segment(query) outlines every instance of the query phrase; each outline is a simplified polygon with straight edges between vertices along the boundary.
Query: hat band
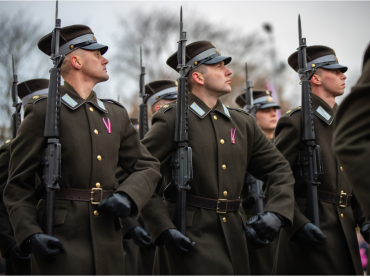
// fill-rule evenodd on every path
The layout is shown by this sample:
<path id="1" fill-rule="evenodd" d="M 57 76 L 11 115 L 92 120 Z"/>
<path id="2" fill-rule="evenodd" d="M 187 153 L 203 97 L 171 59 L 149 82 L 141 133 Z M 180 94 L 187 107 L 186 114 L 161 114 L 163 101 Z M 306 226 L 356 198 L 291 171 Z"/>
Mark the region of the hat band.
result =
<path id="1" fill-rule="evenodd" d="M 220 56 L 220 55 L 216 50 L 216 48 L 211 48 L 199 54 L 186 63 L 186 65 L 191 66 L 196 66 L 198 65 L 198 61 L 200 61 L 204 59 L 212 57 L 212 58 L 216 56 Z M 197 64 L 193 63 L 196 62 L 197 62 Z"/>
<path id="2" fill-rule="evenodd" d="M 83 46 L 89 45 L 95 43 L 97 43 L 93 35 L 94 34 L 88 34 L 81 36 L 69 41 L 61 46 L 60 45 L 59 51 L 60 55 L 64 55 L 64 56 L 73 51 Z"/>
<path id="3" fill-rule="evenodd" d="M 27 95 L 22 98 L 22 104 L 24 108 L 30 98 L 36 95 L 46 95 L 48 94 L 48 90 L 50 89 L 46 88 L 45 89 L 39 90 Z"/>
<path id="4" fill-rule="evenodd" d="M 312 67 L 313 64 L 315 64 L 314 68 L 315 67 L 321 66 L 323 65 L 334 64 L 338 64 L 337 60 L 336 60 L 334 55 L 326 55 L 328 56 L 324 56 L 311 61 L 307 63 L 307 67 Z"/>
<path id="5" fill-rule="evenodd" d="M 172 87 L 165 89 L 154 94 L 148 99 L 148 104 L 151 106 L 160 100 L 168 96 L 177 94 L 177 90 L 175 89 L 178 87 Z"/>

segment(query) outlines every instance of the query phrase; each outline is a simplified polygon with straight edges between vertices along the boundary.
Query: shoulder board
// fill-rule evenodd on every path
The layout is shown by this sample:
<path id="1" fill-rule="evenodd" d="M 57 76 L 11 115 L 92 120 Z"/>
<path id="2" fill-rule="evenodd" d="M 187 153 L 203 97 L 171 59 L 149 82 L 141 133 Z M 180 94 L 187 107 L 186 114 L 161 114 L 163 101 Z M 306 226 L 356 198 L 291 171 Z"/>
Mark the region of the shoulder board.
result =
<path id="1" fill-rule="evenodd" d="M 47 99 L 47 95 L 36 95 L 32 97 L 28 100 L 27 104 L 34 104 L 39 101 L 45 99 Z"/>
<path id="2" fill-rule="evenodd" d="M 101 99 L 99 97 L 99 100 L 101 100 L 101 101 L 115 104 L 125 109 L 125 108 L 122 104 L 117 101 L 110 99 Z"/>
<path id="3" fill-rule="evenodd" d="M 287 111 L 283 116 L 290 116 L 295 112 L 301 110 L 301 106 L 299 106 L 295 108 Z"/>
<path id="4" fill-rule="evenodd" d="M 160 112 L 164 113 L 176 106 L 177 102 L 178 101 L 174 101 L 170 102 L 162 106 L 158 111 L 162 111 Z"/>
<path id="5" fill-rule="evenodd" d="M 8 139 L 8 141 L 7 139 L 3 145 L 10 145 L 12 141 L 12 139 Z"/>
<path id="6" fill-rule="evenodd" d="M 241 108 L 233 107 L 229 106 L 225 106 L 230 110 L 233 110 L 244 113 L 245 114 L 250 115 L 250 114 Z"/>

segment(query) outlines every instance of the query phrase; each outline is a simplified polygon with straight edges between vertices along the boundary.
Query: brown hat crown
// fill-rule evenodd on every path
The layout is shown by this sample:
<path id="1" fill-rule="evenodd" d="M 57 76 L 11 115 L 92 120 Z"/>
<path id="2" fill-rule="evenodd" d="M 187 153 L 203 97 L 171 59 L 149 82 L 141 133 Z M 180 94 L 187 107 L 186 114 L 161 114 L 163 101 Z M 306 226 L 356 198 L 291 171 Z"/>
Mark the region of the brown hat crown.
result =
<path id="1" fill-rule="evenodd" d="M 158 80 L 153 82 L 149 83 L 145 86 L 145 92 L 148 96 L 149 94 L 148 102 L 149 106 L 151 106 L 157 102 L 162 99 L 170 99 L 172 100 L 177 99 L 177 81 L 169 80 Z"/>
<path id="2" fill-rule="evenodd" d="M 48 88 L 49 84 L 49 80 L 47 79 L 33 79 L 18 84 L 17 86 L 18 92 L 18 96 L 22 99 L 26 96 L 35 92 L 43 90 Z"/>

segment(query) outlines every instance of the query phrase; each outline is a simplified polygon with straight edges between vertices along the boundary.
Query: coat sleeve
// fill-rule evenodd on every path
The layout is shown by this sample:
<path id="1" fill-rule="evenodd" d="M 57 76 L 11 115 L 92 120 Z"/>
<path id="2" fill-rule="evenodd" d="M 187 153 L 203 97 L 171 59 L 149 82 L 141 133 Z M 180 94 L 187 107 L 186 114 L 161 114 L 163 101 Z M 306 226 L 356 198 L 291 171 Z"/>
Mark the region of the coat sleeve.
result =
<path id="1" fill-rule="evenodd" d="M 300 140 L 300 128 L 299 119 L 294 120 L 292 117 L 284 116 L 280 118 L 275 131 L 275 140 L 274 142 L 277 148 L 286 159 L 289 163 L 292 169 L 297 159 L 299 151 L 304 148 L 303 147 Z M 293 237 L 297 230 L 307 223 L 310 222 L 304 214 L 300 210 L 298 205 L 296 201 L 294 201 L 294 210 L 293 225 L 284 229 L 290 239 Z M 292 115 L 296 117 L 300 114 Z"/>
<path id="2" fill-rule="evenodd" d="M 4 191 L 4 202 L 7 208 L 12 226 L 15 234 L 15 238 L 21 250 L 22 244 L 30 235 L 37 233 L 42 233 L 41 227 L 37 224 L 36 210 L 35 187 L 35 175 L 40 166 L 42 153 L 47 141 L 43 137 L 45 120 L 35 105 L 29 104 L 25 108 L 24 119 L 17 133 L 17 137 L 12 141 L 11 148 L 11 155 L 9 167 L 9 173 L 8 182 Z"/>
<path id="3" fill-rule="evenodd" d="M 142 142 L 146 146 L 150 153 L 158 159 L 161 163 L 161 172 L 164 177 L 170 167 L 170 162 L 172 151 L 176 149 L 176 146 L 173 140 L 175 121 L 175 109 L 172 109 L 164 113 L 160 110 L 153 116 L 151 129 L 146 135 Z M 141 215 L 147 227 L 154 242 L 158 239 L 161 233 L 167 229 L 176 228 L 173 224 L 167 209 L 161 197 L 156 192 L 149 202 L 142 210 Z M 161 190 L 160 186 L 163 186 L 163 178 L 157 183 L 157 192 Z"/>
<path id="4" fill-rule="evenodd" d="M 160 164 L 156 158 L 152 156 L 142 143 L 141 143 L 137 132 L 131 123 L 126 110 L 124 110 L 124 115 L 123 119 L 125 124 L 124 133 L 121 139 L 121 143 L 119 151 L 119 164 L 122 168 L 129 176 L 121 183 L 117 189 L 117 191 L 121 191 L 127 194 L 135 203 L 139 211 L 145 206 L 153 194 L 157 183 L 161 179 L 160 168 Z"/>
<path id="5" fill-rule="evenodd" d="M 3 257 L 11 247 L 16 243 L 13 232 L 8 213 L 4 204 L 3 194 L 5 186 L 7 182 L 8 176 L 8 169 L 10 158 L 10 144 L 4 144 L 0 149 L 0 224 L 1 228 L 0 229 L 0 250 Z"/>
<path id="6" fill-rule="evenodd" d="M 290 166 L 284 157 L 268 139 L 258 126 L 254 118 L 251 117 L 253 121 L 253 133 L 254 133 L 252 154 L 248 163 L 247 171 L 257 178 L 263 181 L 266 189 L 267 190 L 268 200 L 264 210 L 266 212 L 273 212 L 281 215 L 288 219 L 287 226 L 292 225 L 293 217 L 294 193 L 294 178 Z"/>

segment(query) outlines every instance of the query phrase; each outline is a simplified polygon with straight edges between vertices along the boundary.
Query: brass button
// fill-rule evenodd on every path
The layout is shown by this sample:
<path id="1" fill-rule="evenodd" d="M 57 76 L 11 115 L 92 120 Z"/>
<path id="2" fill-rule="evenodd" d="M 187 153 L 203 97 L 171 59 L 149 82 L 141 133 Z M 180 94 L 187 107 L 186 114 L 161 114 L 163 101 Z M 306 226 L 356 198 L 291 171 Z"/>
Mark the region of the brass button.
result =
<path id="1" fill-rule="evenodd" d="M 98 130 L 95 129 L 94 132 L 96 134 L 98 134 Z"/>
<path id="2" fill-rule="evenodd" d="M 99 188 L 100 188 L 100 183 L 98 183 L 100 182 L 96 183 L 96 187 Z"/>
<path id="3" fill-rule="evenodd" d="M 38 96 L 34 96 L 33 99 L 38 99 L 40 97 Z"/>
<path id="4" fill-rule="evenodd" d="M 224 191 L 223 194 L 225 196 L 227 196 L 228 192 L 227 194 L 227 191 Z"/>
<path id="5" fill-rule="evenodd" d="M 97 158 L 100 162 L 102 158 L 100 155 L 99 156 L 98 154 Z"/>
<path id="6" fill-rule="evenodd" d="M 343 167 L 340 167 L 340 170 L 343 171 Z"/>
<path id="7" fill-rule="evenodd" d="M 169 107 L 169 105 L 164 105 L 163 108 L 165 108 Z"/>
<path id="8" fill-rule="evenodd" d="M 94 212 L 95 217 L 96 216 L 100 215 L 99 214 L 99 213 L 96 209 Z"/>
<path id="9" fill-rule="evenodd" d="M 212 117 L 216 120 L 217 120 L 217 116 Z"/>
<path id="10" fill-rule="evenodd" d="M 221 144 L 224 144 L 225 142 L 222 138 L 220 141 Z"/>
<path id="11" fill-rule="evenodd" d="M 5 142 L 6 144 L 10 142 L 11 140 L 10 139 Z"/>
<path id="12" fill-rule="evenodd" d="M 222 165 L 222 169 L 225 170 L 226 169 L 226 165 Z"/>
<path id="13" fill-rule="evenodd" d="M 341 218 L 344 218 L 344 216 L 342 212 L 341 214 Z"/>
<path id="14" fill-rule="evenodd" d="M 88 108 L 91 109 L 89 110 L 93 112 L 94 109 L 92 107 Z"/>
<path id="15" fill-rule="evenodd" d="M 226 217 L 223 217 L 223 222 L 226 222 Z"/>

